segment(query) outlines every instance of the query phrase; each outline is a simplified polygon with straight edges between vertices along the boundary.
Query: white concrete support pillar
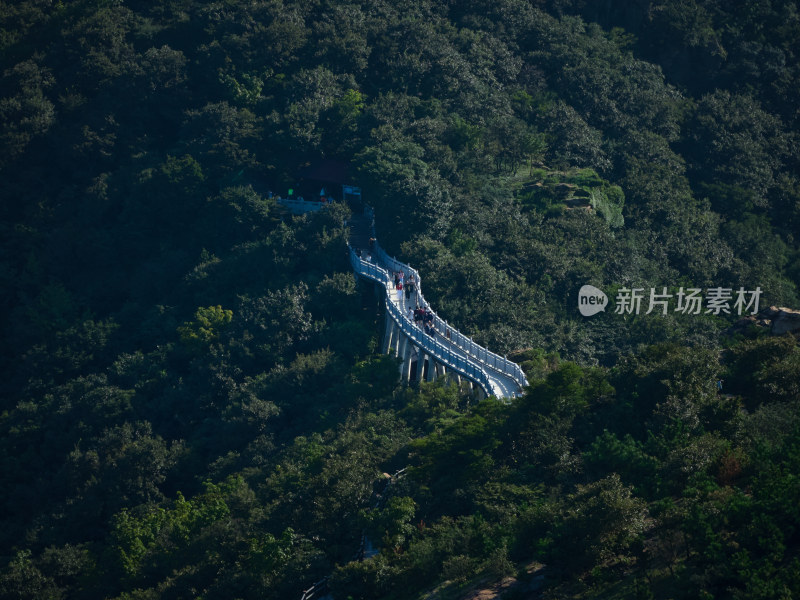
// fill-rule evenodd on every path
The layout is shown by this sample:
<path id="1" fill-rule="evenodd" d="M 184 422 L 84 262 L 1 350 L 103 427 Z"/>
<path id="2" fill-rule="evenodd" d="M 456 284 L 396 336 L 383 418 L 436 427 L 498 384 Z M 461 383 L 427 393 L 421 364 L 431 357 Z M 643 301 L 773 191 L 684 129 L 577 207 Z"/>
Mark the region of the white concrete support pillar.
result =
<path id="1" fill-rule="evenodd" d="M 387 312 L 385 319 L 386 324 L 383 342 L 382 347 L 382 354 L 388 354 L 391 346 L 391 342 L 393 330 L 393 321 Z"/>
<path id="2" fill-rule="evenodd" d="M 414 343 L 410 344 L 409 361 L 409 365 L 408 378 L 410 382 L 412 373 L 415 377 L 415 381 L 419 381 L 419 378 L 417 377 L 419 362 L 421 359 L 421 353 Z"/>
<path id="3" fill-rule="evenodd" d="M 404 359 L 408 342 L 408 338 L 398 327 L 398 337 L 396 345 L 396 357 L 399 358 Z"/>
<path id="4" fill-rule="evenodd" d="M 454 383 L 458 389 L 460 387 L 460 380 L 458 375 L 456 371 L 451 370 L 447 370 L 445 374 L 448 386 Z"/>
<path id="5" fill-rule="evenodd" d="M 400 368 L 401 379 L 406 382 L 410 380 L 411 362 L 414 346 L 407 337 L 406 340 L 404 351 L 402 355 L 403 361 Z"/>
<path id="6" fill-rule="evenodd" d="M 407 359 L 410 363 L 411 359 L 411 355 L 414 351 L 414 343 L 411 338 L 404 333 L 400 333 L 403 337 L 403 346 L 400 350 L 400 354 L 398 354 L 398 357 L 403 359 L 404 363 Z"/>
<path id="7" fill-rule="evenodd" d="M 445 375 L 445 367 L 443 364 L 437 362 L 435 363 L 435 367 L 436 379 Z"/>
<path id="8" fill-rule="evenodd" d="M 394 336 L 392 339 L 392 350 L 394 351 L 394 355 L 399 358 L 403 356 L 402 351 L 405 343 L 406 337 L 396 323 L 394 325 Z"/>
<path id="9" fill-rule="evenodd" d="M 486 394 L 482 386 L 478 384 L 475 384 L 475 396 L 478 401 L 480 401 L 486 398 Z"/>
<path id="10" fill-rule="evenodd" d="M 434 381 L 436 377 L 436 371 L 437 367 L 436 362 L 433 356 L 428 356 L 428 364 L 427 381 Z"/>
<path id="11" fill-rule="evenodd" d="M 424 371 L 424 367 L 427 357 L 421 348 L 418 350 L 417 361 L 416 381 L 421 382 L 423 377 Z"/>

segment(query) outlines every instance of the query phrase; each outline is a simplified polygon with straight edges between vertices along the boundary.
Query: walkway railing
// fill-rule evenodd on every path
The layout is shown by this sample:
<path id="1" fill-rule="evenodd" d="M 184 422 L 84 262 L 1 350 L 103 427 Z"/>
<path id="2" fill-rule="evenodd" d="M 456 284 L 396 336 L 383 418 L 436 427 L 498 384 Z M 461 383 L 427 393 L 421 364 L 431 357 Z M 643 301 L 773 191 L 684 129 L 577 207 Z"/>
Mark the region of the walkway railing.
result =
<path id="1" fill-rule="evenodd" d="M 434 357 L 438 362 L 470 379 L 482 387 L 487 396 L 494 394 L 489 376 L 480 366 L 466 357 L 458 355 L 449 347 L 441 343 L 434 337 L 427 334 L 418 326 L 391 301 L 388 289 L 385 299 L 386 310 L 403 333 L 414 341 L 416 346 L 423 349 L 428 355 Z M 350 247 L 350 258 L 354 271 L 378 282 L 385 286 L 392 282 L 392 277 L 387 270 L 373 263 L 361 259 Z"/>
<path id="2" fill-rule="evenodd" d="M 302 200 L 298 198 L 282 198 L 277 202 L 296 214 L 303 214 L 309 212 L 317 212 L 329 204 L 318 201 Z"/>
<path id="3" fill-rule="evenodd" d="M 421 277 L 416 269 L 389 256 L 376 241 L 372 250 L 373 255 L 377 262 L 387 265 L 393 272 L 402 271 L 407 274 L 414 274 L 420 306 L 432 312 L 436 329 L 444 335 L 450 334 L 448 339 L 486 367 L 511 377 L 522 390 L 528 385 L 528 381 L 521 367 L 516 363 L 498 355 L 483 347 L 470 338 L 451 326 L 444 320 L 439 317 L 424 298 L 421 287 Z M 370 222 L 372 238 L 375 238 L 374 217 L 374 210 L 370 207 L 366 207 L 364 212 Z"/>
<path id="4" fill-rule="evenodd" d="M 312 600 L 318 598 L 322 594 L 326 593 L 328 588 L 328 581 L 331 576 L 325 576 L 324 578 L 315 583 L 303 592 L 300 600 Z"/>

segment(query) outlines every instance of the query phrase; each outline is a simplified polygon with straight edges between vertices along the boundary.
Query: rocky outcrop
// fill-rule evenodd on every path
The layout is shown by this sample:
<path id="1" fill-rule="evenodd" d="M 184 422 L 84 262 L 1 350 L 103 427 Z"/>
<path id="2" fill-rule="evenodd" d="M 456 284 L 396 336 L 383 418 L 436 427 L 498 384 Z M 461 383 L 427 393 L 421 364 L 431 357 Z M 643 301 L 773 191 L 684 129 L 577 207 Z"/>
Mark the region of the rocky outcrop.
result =
<path id="1" fill-rule="evenodd" d="M 778 308 L 770 307 L 771 315 L 770 314 L 771 324 L 771 333 L 774 335 L 781 335 L 788 332 L 795 333 L 800 333 L 800 310 L 795 310 L 783 307 Z"/>
<path id="2" fill-rule="evenodd" d="M 753 325 L 770 330 L 771 335 L 782 335 L 788 332 L 800 337 L 800 310 L 791 309 L 786 307 L 781 307 L 771 306 L 762 310 L 756 315 L 749 315 L 740 319 L 730 328 L 729 332 L 734 333 L 744 333 Z"/>

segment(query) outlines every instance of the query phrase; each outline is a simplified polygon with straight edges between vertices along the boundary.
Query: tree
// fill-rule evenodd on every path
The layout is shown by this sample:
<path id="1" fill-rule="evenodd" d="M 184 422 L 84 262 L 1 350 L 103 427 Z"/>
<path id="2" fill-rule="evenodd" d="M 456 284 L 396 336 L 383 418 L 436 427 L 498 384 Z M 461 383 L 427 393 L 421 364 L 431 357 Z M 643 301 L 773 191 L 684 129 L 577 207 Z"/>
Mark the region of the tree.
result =
<path id="1" fill-rule="evenodd" d="M 631 488 L 623 485 L 618 475 L 613 473 L 607 477 L 584 486 L 578 486 L 576 491 L 568 496 L 563 505 L 561 519 L 555 530 L 556 541 L 553 552 L 556 557 L 581 570 L 596 565 L 609 565 L 624 559 L 633 543 L 643 535 L 648 527 L 648 515 L 646 503 L 632 494 Z"/>
<path id="2" fill-rule="evenodd" d="M 733 94 L 725 90 L 720 90 L 702 97 L 693 116 L 689 131 L 696 150 L 690 154 L 695 177 L 701 180 L 737 185 L 755 194 L 754 201 L 757 206 L 767 206 L 767 193 L 775 184 L 775 173 L 780 169 L 788 149 L 788 138 L 780 118 L 764 110 L 759 103 L 749 95 Z"/>
<path id="3" fill-rule="evenodd" d="M 595 472 L 599 474 L 613 472 L 619 474 L 622 480 L 633 486 L 637 493 L 651 497 L 658 488 L 658 479 L 657 475 L 660 465 L 658 460 L 646 452 L 642 443 L 635 440 L 630 434 L 626 434 L 622 439 L 605 429 L 603 434 L 597 437 L 583 456 L 584 463 L 590 472 Z"/>
<path id="4" fill-rule="evenodd" d="M 731 349 L 731 362 L 725 384 L 730 392 L 742 395 L 748 407 L 753 409 L 763 404 L 770 404 L 776 402 L 790 402 L 800 398 L 800 378 L 795 367 L 800 359 L 800 350 L 789 335 L 782 337 L 769 337 L 741 342 Z"/>
<path id="5" fill-rule="evenodd" d="M 786 267 L 789 261 L 790 251 L 785 242 L 772 229 L 766 217 L 749 214 L 742 221 L 731 219 L 722 228 L 723 237 L 735 252 L 735 257 L 728 269 L 730 273 L 729 277 L 736 289 L 743 287 L 748 290 L 754 290 L 759 286 L 766 295 L 762 300 L 762 306 L 767 305 L 790 306 L 797 302 L 797 286 L 784 275 Z"/>
<path id="6" fill-rule="evenodd" d="M 55 121 L 55 107 L 51 100 L 46 96 L 46 92 L 55 82 L 50 70 L 33 60 L 26 60 L 5 71 L 2 78 L 2 87 L 6 92 L 0 100 L 0 146 L 4 150 L 0 154 L 0 169 L 23 153 L 34 139 L 45 134 Z"/>
<path id="7" fill-rule="evenodd" d="M 548 149 L 547 157 L 554 161 L 556 166 L 563 167 L 571 166 L 595 168 L 601 172 L 610 168 L 611 164 L 603 147 L 603 140 L 602 133 L 588 124 L 577 112 L 574 108 L 563 102 L 558 102 L 550 107 L 546 115 L 546 141 Z"/>
<path id="8" fill-rule="evenodd" d="M 234 311 L 225 309 L 218 305 L 207 307 L 200 307 L 196 310 L 194 321 L 186 322 L 178 329 L 181 342 L 192 348 L 199 349 L 207 347 L 212 342 L 217 341 L 222 330 L 231 323 Z"/>
<path id="9" fill-rule="evenodd" d="M 375 206 L 379 220 L 378 224 L 382 242 L 390 248 L 406 236 L 407 231 L 423 232 L 438 238 L 445 232 L 452 217 L 452 205 L 449 195 L 449 186 L 423 159 L 424 150 L 418 145 L 408 140 L 396 140 L 365 148 L 354 157 L 365 184 L 375 199 Z M 379 215 L 388 213 L 396 215 L 390 220 Z M 394 206 L 394 210 L 389 211 L 389 206 Z"/>
<path id="10" fill-rule="evenodd" d="M 257 134 L 256 117 L 248 108 L 237 108 L 223 101 L 206 104 L 202 109 L 188 111 L 181 135 L 181 147 L 198 154 L 204 169 L 214 180 L 219 180 L 233 172 L 237 172 L 243 168 L 255 167 L 257 163 L 253 148 Z"/>
<path id="11" fill-rule="evenodd" d="M 32 600 L 38 598 L 48 598 L 57 599 L 62 598 L 63 591 L 59 588 L 52 579 L 43 575 L 31 559 L 31 552 L 27 550 L 20 550 L 16 554 L 0 574 L 0 593 L 7 598 L 17 600 Z"/>
<path id="12" fill-rule="evenodd" d="M 379 539 L 386 551 L 397 551 L 405 544 L 416 528 L 412 522 L 417 506 L 412 497 L 390 497 L 385 507 L 368 511 L 364 514 L 367 522 L 367 535 L 375 540 Z"/>
<path id="13" fill-rule="evenodd" d="M 276 291 L 269 291 L 263 296 L 256 298 L 241 298 L 234 327 L 237 332 L 246 331 L 252 338 L 251 344 L 258 354 L 271 362 L 283 362 L 287 357 L 288 350 L 308 340 L 313 328 L 312 316 L 305 307 L 308 300 L 308 286 L 303 282 Z"/>

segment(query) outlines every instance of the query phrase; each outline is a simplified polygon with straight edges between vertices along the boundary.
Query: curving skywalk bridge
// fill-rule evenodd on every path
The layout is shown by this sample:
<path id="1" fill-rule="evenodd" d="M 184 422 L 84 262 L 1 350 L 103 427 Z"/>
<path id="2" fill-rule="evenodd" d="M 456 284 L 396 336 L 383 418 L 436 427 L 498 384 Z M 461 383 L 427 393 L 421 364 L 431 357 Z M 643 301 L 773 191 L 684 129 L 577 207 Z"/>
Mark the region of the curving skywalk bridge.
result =
<path id="1" fill-rule="evenodd" d="M 420 275 L 414 268 L 389 256 L 375 239 L 374 214 L 368 206 L 362 214 L 354 214 L 349 221 L 350 231 L 349 250 L 351 265 L 357 275 L 377 283 L 384 291 L 386 327 L 383 342 L 383 351 L 402 359 L 400 369 L 403 379 L 430 380 L 448 374 L 469 382 L 478 395 L 508 399 L 520 395 L 528 383 L 519 365 L 484 348 L 440 318 L 425 300 L 422 292 Z M 433 312 L 436 336 L 429 336 L 414 322 L 409 307 L 413 309 L 418 305 Z M 403 271 L 407 277 L 413 275 L 416 285 L 415 292 L 407 302 L 403 292 L 398 300 L 394 285 L 394 272 Z"/>

